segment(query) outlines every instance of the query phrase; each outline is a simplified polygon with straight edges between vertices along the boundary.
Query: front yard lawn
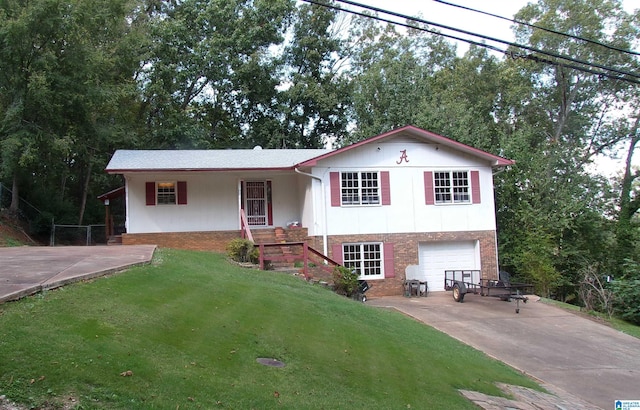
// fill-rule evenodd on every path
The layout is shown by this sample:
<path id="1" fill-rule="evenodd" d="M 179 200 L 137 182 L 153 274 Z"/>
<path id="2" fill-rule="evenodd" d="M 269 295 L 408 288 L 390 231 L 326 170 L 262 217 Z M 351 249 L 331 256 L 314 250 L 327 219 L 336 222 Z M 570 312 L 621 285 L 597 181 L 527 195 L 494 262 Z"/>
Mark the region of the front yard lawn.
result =
<path id="1" fill-rule="evenodd" d="M 475 405 L 463 398 L 456 390 L 467 389 L 500 396 L 496 382 L 536 387 L 534 382 L 509 367 L 433 329 L 397 313 L 371 307 L 340 296 L 290 275 L 239 268 L 216 253 L 158 250 L 152 264 L 90 282 L 76 284 L 0 306 L 0 393 L 13 401 L 33 407 L 99 409 L 249 409 L 253 408 L 322 409 L 350 408 L 383 409 L 427 408 L 432 409 L 476 409 Z M 281 369 L 258 364 L 256 358 L 274 358 L 287 365 Z"/>

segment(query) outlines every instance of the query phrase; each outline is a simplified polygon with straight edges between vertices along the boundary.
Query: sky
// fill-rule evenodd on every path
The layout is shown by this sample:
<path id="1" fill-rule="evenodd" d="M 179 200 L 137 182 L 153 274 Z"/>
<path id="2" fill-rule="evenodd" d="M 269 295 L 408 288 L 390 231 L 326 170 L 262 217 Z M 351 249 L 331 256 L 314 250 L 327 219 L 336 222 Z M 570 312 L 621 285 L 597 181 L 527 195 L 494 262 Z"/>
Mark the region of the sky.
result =
<path id="1" fill-rule="evenodd" d="M 513 42 L 514 38 L 511 26 L 511 22 L 440 3 L 434 0 L 352 0 L 359 3 L 411 16 L 418 16 L 425 20 Z M 530 2 L 529 0 L 485 0 L 481 2 L 474 0 L 444 0 L 448 2 L 505 17 L 511 18 L 522 8 Z M 622 0 L 623 6 L 627 12 L 632 12 L 636 9 L 640 9 L 640 0 Z M 464 53 L 468 47 L 467 43 L 458 44 L 459 52 Z M 506 48 L 504 44 L 494 43 L 502 49 Z M 450 32 L 461 37 L 467 37 L 458 33 Z M 445 30 L 438 28 L 441 32 L 450 33 Z M 357 7 L 347 6 L 357 11 Z M 482 40 L 477 38 L 473 40 Z"/>

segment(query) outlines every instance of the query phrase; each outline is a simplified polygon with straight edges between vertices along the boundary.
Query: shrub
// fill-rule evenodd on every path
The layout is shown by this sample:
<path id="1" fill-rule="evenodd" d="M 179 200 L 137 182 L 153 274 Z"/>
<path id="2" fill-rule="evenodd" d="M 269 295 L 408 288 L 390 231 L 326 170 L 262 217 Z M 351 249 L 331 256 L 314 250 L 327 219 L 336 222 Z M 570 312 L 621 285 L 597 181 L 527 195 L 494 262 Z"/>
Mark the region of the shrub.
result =
<path id="1" fill-rule="evenodd" d="M 355 294 L 358 289 L 358 275 L 356 271 L 350 269 L 343 266 L 336 266 L 333 271 L 333 280 L 336 293 L 350 297 Z"/>
<path id="2" fill-rule="evenodd" d="M 615 295 L 615 299 L 614 304 L 616 313 L 624 320 L 635 324 L 640 325 L 640 305 L 637 300 L 640 300 L 640 279 L 622 279 L 613 281 L 613 291 Z"/>
<path id="3" fill-rule="evenodd" d="M 640 263 L 633 260 L 626 260 L 623 266 L 623 274 L 621 279 L 616 278 L 612 283 L 612 289 L 615 295 L 614 305 L 616 314 L 620 316 L 623 320 L 640 325 L 640 304 L 637 303 L 640 298 Z"/>
<path id="4" fill-rule="evenodd" d="M 580 284 L 579 289 L 580 297 L 584 306 L 587 311 L 595 311 L 607 314 L 610 319 L 614 312 L 614 300 L 615 296 L 613 291 L 607 286 L 607 282 L 603 280 L 602 276 L 595 266 L 588 266 L 582 269 L 584 277 Z"/>
<path id="5" fill-rule="evenodd" d="M 238 262 L 248 262 L 257 263 L 259 259 L 259 250 L 255 247 L 253 242 L 245 239 L 238 238 L 233 240 L 227 245 L 226 249 L 229 257 L 234 260 Z"/>

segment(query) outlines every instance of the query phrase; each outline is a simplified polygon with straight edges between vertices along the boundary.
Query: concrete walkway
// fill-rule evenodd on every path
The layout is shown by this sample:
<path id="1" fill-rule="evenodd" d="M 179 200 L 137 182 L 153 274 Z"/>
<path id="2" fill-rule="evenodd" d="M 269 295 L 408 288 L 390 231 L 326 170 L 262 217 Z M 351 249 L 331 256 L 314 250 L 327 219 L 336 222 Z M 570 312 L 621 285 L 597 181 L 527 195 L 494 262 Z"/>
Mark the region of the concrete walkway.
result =
<path id="1" fill-rule="evenodd" d="M 0 248 L 0 303 L 21 298 L 44 290 L 59 287 L 77 281 L 89 279 L 122 270 L 137 265 L 149 263 L 156 248 L 156 245 L 138 245 L 134 246 L 101 246 L 79 247 L 14 247 Z"/>
<path id="2" fill-rule="evenodd" d="M 588 404 L 584 407 L 577 406 L 573 408 L 614 409 L 614 400 L 640 400 L 640 339 L 629 336 L 604 325 L 556 307 L 540 302 L 534 297 L 525 304 L 520 303 L 520 314 L 515 313 L 515 302 L 505 302 L 495 298 L 468 294 L 463 303 L 456 303 L 449 292 L 432 292 L 425 298 L 386 297 L 369 299 L 366 304 L 375 306 L 393 308 L 441 331 L 541 381 L 555 393 L 560 395 L 564 392 Z"/>

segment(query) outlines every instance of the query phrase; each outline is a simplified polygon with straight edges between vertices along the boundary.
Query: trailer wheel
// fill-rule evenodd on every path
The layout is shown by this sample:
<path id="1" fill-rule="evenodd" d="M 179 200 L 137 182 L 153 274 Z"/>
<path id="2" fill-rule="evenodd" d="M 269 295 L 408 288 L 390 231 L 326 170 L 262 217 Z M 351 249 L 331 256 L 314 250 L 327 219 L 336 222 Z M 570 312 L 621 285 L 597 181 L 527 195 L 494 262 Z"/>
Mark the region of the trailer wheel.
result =
<path id="1" fill-rule="evenodd" d="M 459 285 L 457 283 L 453 285 L 453 290 L 452 295 L 453 293 L 453 299 L 457 302 L 463 302 L 464 296 L 465 294 L 461 292 Z"/>

